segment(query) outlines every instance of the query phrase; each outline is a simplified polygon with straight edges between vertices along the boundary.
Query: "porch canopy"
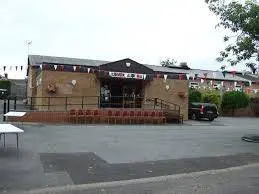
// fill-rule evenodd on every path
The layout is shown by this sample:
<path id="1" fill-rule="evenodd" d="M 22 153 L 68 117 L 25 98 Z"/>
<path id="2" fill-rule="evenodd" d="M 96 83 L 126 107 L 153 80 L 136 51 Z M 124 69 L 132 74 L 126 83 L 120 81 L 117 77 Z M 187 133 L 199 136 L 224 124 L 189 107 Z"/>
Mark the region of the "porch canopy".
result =
<path id="1" fill-rule="evenodd" d="M 130 59 L 124 59 L 118 61 L 107 63 L 99 66 L 96 75 L 98 78 L 115 79 L 122 79 L 141 80 L 145 80 L 149 81 L 153 80 L 154 72 L 153 70 L 137 62 Z"/>

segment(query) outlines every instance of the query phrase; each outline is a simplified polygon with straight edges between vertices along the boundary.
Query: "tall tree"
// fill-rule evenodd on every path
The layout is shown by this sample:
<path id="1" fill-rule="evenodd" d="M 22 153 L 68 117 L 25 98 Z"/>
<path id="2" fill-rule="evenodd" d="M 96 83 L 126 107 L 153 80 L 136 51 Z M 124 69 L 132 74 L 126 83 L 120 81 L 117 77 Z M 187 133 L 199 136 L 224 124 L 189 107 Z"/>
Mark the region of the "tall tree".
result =
<path id="1" fill-rule="evenodd" d="M 229 30 L 233 32 L 233 36 L 224 36 L 224 42 L 228 43 L 225 49 L 220 52 L 220 56 L 216 59 L 220 62 L 225 61 L 229 62 L 232 66 L 237 64 L 243 61 L 253 72 L 257 67 L 259 60 L 259 3 L 255 0 L 247 0 L 243 3 L 237 1 L 213 0 L 204 0 L 208 5 L 209 9 L 213 12 L 220 18 L 220 22 L 218 23 L 217 27 L 222 27 Z"/>
<path id="2" fill-rule="evenodd" d="M 172 59 L 167 58 L 167 59 L 160 62 L 160 64 L 164 67 L 168 67 L 175 66 L 177 63 L 177 61 L 172 58 Z"/>

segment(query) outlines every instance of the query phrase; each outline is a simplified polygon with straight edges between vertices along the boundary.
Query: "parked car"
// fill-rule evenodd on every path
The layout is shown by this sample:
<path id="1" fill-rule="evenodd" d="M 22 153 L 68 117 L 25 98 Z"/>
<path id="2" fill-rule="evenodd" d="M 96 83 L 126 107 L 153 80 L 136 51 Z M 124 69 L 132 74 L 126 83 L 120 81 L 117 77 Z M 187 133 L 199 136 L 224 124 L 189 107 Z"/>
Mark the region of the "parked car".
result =
<path id="1" fill-rule="evenodd" d="M 190 103 L 189 106 L 189 113 L 188 111 L 189 118 L 194 120 L 207 119 L 210 121 L 212 121 L 216 118 L 217 118 L 219 114 L 218 113 L 217 106 L 215 104 L 207 103 Z"/>

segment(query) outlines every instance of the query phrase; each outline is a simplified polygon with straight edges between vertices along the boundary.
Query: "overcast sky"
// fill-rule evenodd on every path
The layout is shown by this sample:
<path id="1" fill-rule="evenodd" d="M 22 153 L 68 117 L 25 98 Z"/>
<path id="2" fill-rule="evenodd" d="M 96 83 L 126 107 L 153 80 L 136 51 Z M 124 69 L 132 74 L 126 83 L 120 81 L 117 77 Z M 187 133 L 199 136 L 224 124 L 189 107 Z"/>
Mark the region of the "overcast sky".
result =
<path id="1" fill-rule="evenodd" d="M 1 69 L 0 73 L 3 74 L 2 67 L 5 65 L 26 65 L 27 51 L 26 40 L 32 40 L 32 44 L 30 48 L 30 54 L 83 58 L 105 60 L 119 60 L 125 58 L 130 58 L 141 63 L 159 65 L 160 61 L 168 57 L 172 57 L 179 62 L 186 61 L 191 68 L 215 69 L 220 69 L 220 64 L 214 61 L 220 50 L 224 48 L 224 44 L 222 40 L 225 31 L 214 28 L 218 20 L 208 9 L 203 0 L 100 0 L 7 0 L 0 0 L 0 59 Z M 14 67 L 11 71 L 7 68 L 11 77 L 21 78 L 25 76 L 25 72 L 14 73 Z"/>

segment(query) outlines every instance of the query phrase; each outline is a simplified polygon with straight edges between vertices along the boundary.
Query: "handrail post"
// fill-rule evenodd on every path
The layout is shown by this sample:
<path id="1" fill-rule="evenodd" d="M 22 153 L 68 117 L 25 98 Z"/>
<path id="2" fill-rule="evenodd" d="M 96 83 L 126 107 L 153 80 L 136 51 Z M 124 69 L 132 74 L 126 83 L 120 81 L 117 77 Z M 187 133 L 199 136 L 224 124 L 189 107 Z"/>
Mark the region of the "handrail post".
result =
<path id="1" fill-rule="evenodd" d="M 84 99 L 83 95 L 82 97 L 81 104 L 82 110 L 84 105 L 84 103 L 83 105 Z"/>
<path id="2" fill-rule="evenodd" d="M 65 97 L 65 109 L 67 112 L 67 101 L 68 97 Z"/>
<path id="3" fill-rule="evenodd" d="M 6 99 L 4 99 L 3 113 L 3 115 L 7 114 L 6 113 Z M 3 121 L 6 121 L 6 117 L 4 116 L 3 117 Z"/>
<path id="4" fill-rule="evenodd" d="M 17 97 L 15 95 L 14 100 L 14 110 L 16 110 Z"/>
<path id="5" fill-rule="evenodd" d="M 11 111 L 10 110 L 10 98 L 8 98 L 7 101 L 7 112 Z"/>
<path id="6" fill-rule="evenodd" d="M 33 97 L 30 97 L 30 110 L 34 109 L 33 108 L 33 103 L 32 105 L 33 101 Z"/>
<path id="7" fill-rule="evenodd" d="M 48 111 L 50 108 L 50 97 L 48 97 Z"/>

